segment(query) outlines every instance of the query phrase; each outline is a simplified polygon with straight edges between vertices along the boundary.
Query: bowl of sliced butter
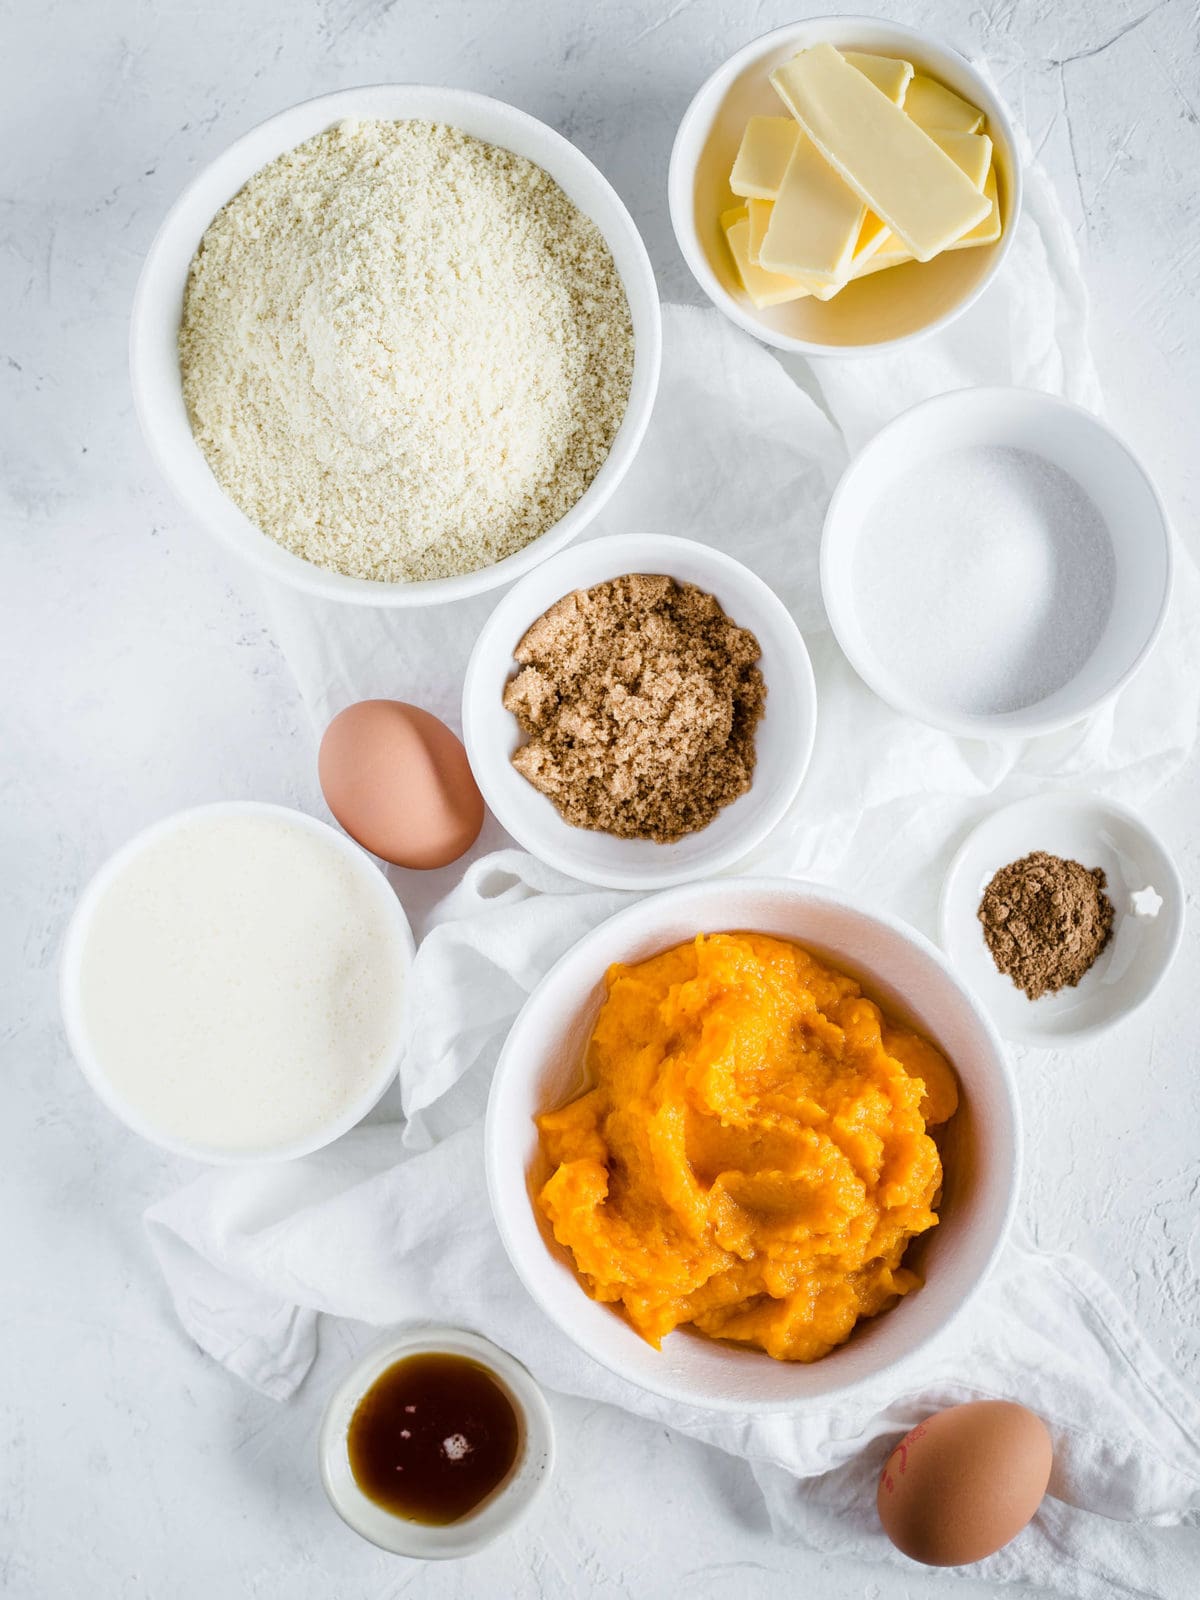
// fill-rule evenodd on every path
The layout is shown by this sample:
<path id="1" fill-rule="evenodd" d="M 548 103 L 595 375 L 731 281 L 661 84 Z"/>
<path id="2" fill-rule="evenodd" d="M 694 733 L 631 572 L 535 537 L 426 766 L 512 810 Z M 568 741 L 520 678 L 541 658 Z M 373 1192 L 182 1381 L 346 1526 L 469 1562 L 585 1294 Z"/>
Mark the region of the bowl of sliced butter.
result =
<path id="1" fill-rule="evenodd" d="M 943 326 L 976 301 L 1001 265 L 1013 236 L 1021 204 L 1021 174 L 1011 123 L 985 76 L 955 49 L 904 25 L 863 18 L 827 17 L 790 25 L 752 41 L 710 76 L 692 100 L 676 136 L 670 166 L 669 201 L 676 238 L 692 273 L 713 303 L 740 326 L 777 348 L 809 355 L 878 353 Z"/>

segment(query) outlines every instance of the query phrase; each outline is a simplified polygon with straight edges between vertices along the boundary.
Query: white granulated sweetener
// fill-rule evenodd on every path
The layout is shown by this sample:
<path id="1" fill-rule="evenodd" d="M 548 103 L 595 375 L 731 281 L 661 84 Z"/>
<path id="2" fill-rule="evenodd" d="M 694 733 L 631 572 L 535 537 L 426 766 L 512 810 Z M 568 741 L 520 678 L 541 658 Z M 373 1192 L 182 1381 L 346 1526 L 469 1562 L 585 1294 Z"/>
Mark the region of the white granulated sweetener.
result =
<path id="1" fill-rule="evenodd" d="M 1100 511 L 1075 478 L 1035 452 L 1000 445 L 959 448 L 919 465 L 886 487 L 861 529 L 854 558 L 854 578 L 860 622 L 880 662 L 924 704 L 966 715 L 992 715 L 1019 710 L 1045 700 L 1078 674 L 1098 643 L 1113 606 L 1115 566 L 1111 537 Z"/>
<path id="2" fill-rule="evenodd" d="M 602 233 L 538 165 L 449 127 L 416 121 L 344 122 L 274 161 L 253 177 L 213 220 L 191 265 L 178 340 L 183 390 L 194 435 L 223 489 L 264 532 L 300 557 L 348 575 L 394 582 L 459 575 L 496 562 L 545 532 L 579 500 L 608 454 L 629 398 L 634 342 L 628 302 Z"/>

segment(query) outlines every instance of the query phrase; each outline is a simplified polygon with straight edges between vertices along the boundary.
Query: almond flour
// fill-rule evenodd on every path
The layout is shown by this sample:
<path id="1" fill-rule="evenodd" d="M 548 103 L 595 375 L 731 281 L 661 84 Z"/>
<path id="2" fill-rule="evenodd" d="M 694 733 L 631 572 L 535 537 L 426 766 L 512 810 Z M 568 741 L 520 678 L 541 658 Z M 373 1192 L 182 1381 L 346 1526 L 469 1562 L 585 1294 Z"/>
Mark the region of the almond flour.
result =
<path id="1" fill-rule="evenodd" d="M 492 564 L 539 537 L 577 502 L 605 460 L 626 408 L 633 365 L 633 332 L 626 296 L 602 233 L 538 165 L 449 127 L 414 120 L 342 123 L 267 165 L 216 215 L 191 265 L 178 341 L 184 396 L 195 437 L 223 489 L 266 534 L 306 560 L 351 576 L 394 582 L 454 576 Z"/>

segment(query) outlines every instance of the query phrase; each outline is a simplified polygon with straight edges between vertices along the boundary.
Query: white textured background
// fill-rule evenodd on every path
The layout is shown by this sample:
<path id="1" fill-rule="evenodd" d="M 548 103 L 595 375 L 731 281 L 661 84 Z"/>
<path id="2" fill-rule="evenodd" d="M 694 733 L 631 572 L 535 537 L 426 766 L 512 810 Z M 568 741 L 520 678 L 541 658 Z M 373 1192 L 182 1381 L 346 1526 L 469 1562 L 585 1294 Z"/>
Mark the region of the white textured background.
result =
<path id="1" fill-rule="evenodd" d="M 341 1353 L 336 1331 L 298 1401 L 282 1408 L 248 1393 L 194 1350 L 176 1326 L 141 1234 L 140 1212 L 187 1173 L 124 1133 L 91 1097 L 68 1058 L 55 1015 L 54 964 L 63 922 L 84 879 L 132 831 L 169 810 L 214 798 L 257 797 L 319 810 L 312 734 L 264 621 L 255 580 L 180 520 L 139 444 L 125 373 L 126 318 L 141 256 L 181 185 L 238 134 L 287 103 L 363 81 L 420 80 L 469 86 L 517 103 L 572 138 L 612 179 L 646 236 L 664 299 L 697 298 L 670 234 L 664 183 L 673 129 L 695 87 L 738 44 L 805 11 L 782 2 L 528 0 L 522 5 L 381 0 L 0 0 L 0 505 L 3 509 L 0 964 L 0 1593 L 17 1597 L 430 1597 L 812 1595 L 814 1600 L 983 1594 L 963 1577 L 835 1563 L 773 1544 L 748 1470 L 705 1448 L 580 1402 L 556 1402 L 562 1463 L 550 1495 L 517 1537 L 470 1561 L 435 1569 L 392 1560 L 359 1543 L 327 1510 L 314 1473 L 313 1426 Z M 1200 21 L 1190 0 L 1124 4 L 1119 0 L 922 0 L 877 8 L 984 54 L 1058 184 L 1081 246 L 1094 298 L 1094 342 L 1113 417 L 1158 477 L 1181 533 L 1195 551 L 1200 494 L 1200 329 L 1195 288 L 1200 262 Z M 1166 1356 L 1194 1381 L 1200 1372 L 1200 1073 L 1195 994 L 1200 930 L 1194 900 L 1185 953 L 1148 1011 L 1099 1044 L 1022 1067 L 1029 1150 L 1025 1211 L 1041 1241 L 1075 1249 L 1105 1271 Z M 1195 767 L 1149 808 L 1193 885 L 1200 865 L 1200 785 Z M 1200 1531 L 1161 1534 L 1194 1549 L 1200 1595 Z"/>

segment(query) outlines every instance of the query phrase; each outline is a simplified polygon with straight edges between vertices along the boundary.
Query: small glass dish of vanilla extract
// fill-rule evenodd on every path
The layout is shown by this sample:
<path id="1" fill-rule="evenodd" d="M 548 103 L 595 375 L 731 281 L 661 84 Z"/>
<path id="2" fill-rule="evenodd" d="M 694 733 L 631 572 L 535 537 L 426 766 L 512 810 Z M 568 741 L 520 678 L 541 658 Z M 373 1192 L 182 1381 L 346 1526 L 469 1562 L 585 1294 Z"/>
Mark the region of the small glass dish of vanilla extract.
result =
<path id="1" fill-rule="evenodd" d="M 361 1536 L 394 1553 L 425 1559 L 469 1555 L 512 1527 L 526 1512 L 552 1472 L 554 1449 L 552 1421 L 545 1398 L 526 1370 L 509 1355 L 478 1335 L 450 1328 L 426 1328 L 398 1334 L 372 1348 L 347 1375 L 329 1401 L 319 1436 L 322 1483 L 335 1510 Z"/>

